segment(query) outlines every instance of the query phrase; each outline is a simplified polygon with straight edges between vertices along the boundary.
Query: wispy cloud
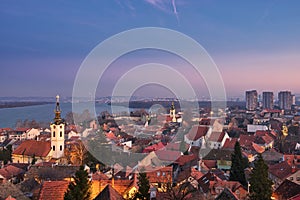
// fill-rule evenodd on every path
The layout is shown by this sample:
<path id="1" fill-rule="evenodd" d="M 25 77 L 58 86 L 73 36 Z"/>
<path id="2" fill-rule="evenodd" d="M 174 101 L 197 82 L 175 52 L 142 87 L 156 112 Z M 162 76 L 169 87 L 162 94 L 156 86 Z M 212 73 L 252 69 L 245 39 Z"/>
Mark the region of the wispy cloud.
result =
<path id="1" fill-rule="evenodd" d="M 179 24 L 179 16 L 177 10 L 176 1 L 174 0 L 144 0 L 148 3 L 152 5 L 158 9 L 159 9 L 167 13 L 173 13 L 176 17 Z M 171 10 L 169 9 L 172 8 Z"/>

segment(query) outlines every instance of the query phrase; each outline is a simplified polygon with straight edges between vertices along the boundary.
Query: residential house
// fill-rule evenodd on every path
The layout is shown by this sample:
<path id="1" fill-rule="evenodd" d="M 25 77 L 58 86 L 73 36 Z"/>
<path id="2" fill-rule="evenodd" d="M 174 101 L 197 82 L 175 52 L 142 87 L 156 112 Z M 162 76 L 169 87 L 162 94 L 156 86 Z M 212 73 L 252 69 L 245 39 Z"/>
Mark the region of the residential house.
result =
<path id="1" fill-rule="evenodd" d="M 18 128 L 12 131 L 8 132 L 9 136 L 10 139 L 21 140 L 25 140 L 27 137 L 27 132 L 31 129 L 27 128 Z"/>
<path id="2" fill-rule="evenodd" d="M 269 165 L 269 178 L 273 181 L 274 185 L 274 189 L 275 189 L 288 177 L 292 174 L 293 170 L 293 169 L 288 163 L 284 161 L 285 162 L 278 163 L 273 165 Z"/>
<path id="3" fill-rule="evenodd" d="M 151 186 L 157 188 L 158 191 L 166 191 L 167 187 L 167 184 L 172 184 L 173 182 L 173 177 L 172 179 L 173 173 L 173 168 L 172 166 L 162 167 L 154 167 L 149 166 L 149 167 L 140 168 L 146 172 L 150 185 Z"/>
<path id="4" fill-rule="evenodd" d="M 269 131 L 256 131 L 255 136 L 255 138 L 254 143 L 255 143 L 264 148 L 265 149 L 269 149 L 273 148 L 274 144 L 275 138 L 272 137 Z"/>
<path id="5" fill-rule="evenodd" d="M 1 132 L 0 135 L 0 144 L 4 142 L 7 138 L 7 134 L 3 132 Z"/>
<path id="6" fill-rule="evenodd" d="M 239 200 L 239 199 L 233 192 L 226 188 L 221 192 L 221 194 L 214 200 Z"/>
<path id="7" fill-rule="evenodd" d="M 216 168 L 224 170 L 229 170 L 231 167 L 231 154 L 234 152 L 230 150 L 218 149 L 212 149 L 203 159 L 204 162 L 209 161 L 215 164 L 213 165 L 215 166 L 211 166 L 212 168 Z"/>
<path id="8" fill-rule="evenodd" d="M 94 199 L 95 200 L 124 200 L 124 199 L 121 194 L 118 193 L 112 186 L 108 184 Z"/>
<path id="9" fill-rule="evenodd" d="M 39 194 L 38 200 L 62 200 L 64 199 L 64 195 L 68 188 L 69 182 L 67 181 L 44 181 L 42 184 Z"/>
<path id="10" fill-rule="evenodd" d="M 0 169 L 0 175 L 5 179 L 3 180 L 11 182 L 13 183 L 17 183 L 24 179 L 23 178 L 25 172 L 26 171 L 22 169 L 12 165 L 8 165 L 3 168 Z"/>
<path id="11" fill-rule="evenodd" d="M 286 179 L 287 180 L 284 180 L 274 192 L 272 196 L 273 199 L 283 200 L 287 200 L 292 198 L 300 194 L 300 185 L 295 183 L 291 181 Z"/>
<path id="12" fill-rule="evenodd" d="M 39 129 L 31 128 L 33 129 L 28 129 L 30 130 L 26 131 L 26 139 L 28 140 L 32 140 L 38 138 L 36 137 L 40 135 L 40 130 Z"/>
<path id="13" fill-rule="evenodd" d="M 296 171 L 286 178 L 287 179 L 299 185 L 300 185 L 300 170 L 298 170 Z"/>
<path id="14" fill-rule="evenodd" d="M 209 130 L 209 128 L 205 126 L 193 126 L 190 130 L 184 137 L 184 141 L 192 147 L 194 146 L 202 148 L 206 147 L 205 146 L 205 137 L 207 134 Z"/>
<path id="15" fill-rule="evenodd" d="M 215 198 L 219 196 L 223 191 L 227 189 L 231 191 L 231 193 L 235 195 L 238 199 L 246 199 L 247 195 L 247 191 L 245 189 L 240 183 L 236 181 L 232 181 L 222 180 L 211 171 L 207 173 L 198 180 L 199 186 L 200 191 L 204 193 L 207 197 L 213 197 Z"/>
<path id="16" fill-rule="evenodd" d="M 229 137 L 227 133 L 228 132 L 223 131 L 221 132 L 212 132 L 209 138 L 208 137 L 207 145 L 212 149 L 218 149 L 222 148 L 225 143 L 226 140 L 230 138 Z"/>

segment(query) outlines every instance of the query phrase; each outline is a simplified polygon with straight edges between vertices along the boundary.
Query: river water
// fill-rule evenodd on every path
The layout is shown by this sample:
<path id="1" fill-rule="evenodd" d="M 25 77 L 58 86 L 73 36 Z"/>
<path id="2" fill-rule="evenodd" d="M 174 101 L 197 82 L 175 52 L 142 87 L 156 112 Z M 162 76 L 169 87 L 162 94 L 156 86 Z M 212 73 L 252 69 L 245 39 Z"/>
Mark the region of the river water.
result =
<path id="1" fill-rule="evenodd" d="M 49 122 L 49 123 L 53 120 L 54 116 L 54 114 L 55 104 L 43 104 L 45 105 L 40 105 L 21 107 L 10 108 L 6 108 L 0 109 L 0 128 L 9 127 L 14 128 L 17 121 L 18 120 L 24 120 L 26 119 L 31 120 L 35 120 L 38 122 Z M 111 108 L 109 105 L 105 104 L 96 104 L 95 107 L 96 113 L 97 115 L 101 113 L 103 111 L 107 111 L 111 113 Z M 67 113 L 72 111 L 72 103 L 61 103 L 60 105 L 62 112 L 62 116 L 64 117 Z M 121 106 L 114 106 L 114 113 L 129 112 L 128 108 Z M 87 108 L 85 104 L 81 104 L 78 111 L 76 112 L 81 112 Z M 89 113 L 92 113 L 91 109 Z"/>

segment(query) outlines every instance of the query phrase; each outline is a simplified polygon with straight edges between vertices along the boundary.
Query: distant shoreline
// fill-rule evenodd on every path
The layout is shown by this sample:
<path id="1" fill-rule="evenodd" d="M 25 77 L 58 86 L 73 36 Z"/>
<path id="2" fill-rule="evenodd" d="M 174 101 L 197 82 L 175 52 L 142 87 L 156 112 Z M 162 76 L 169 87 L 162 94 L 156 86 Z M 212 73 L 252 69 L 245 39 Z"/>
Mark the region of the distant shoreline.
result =
<path id="1" fill-rule="evenodd" d="M 118 106 L 125 106 L 125 107 L 129 106 L 129 108 L 138 109 L 148 109 L 152 106 L 156 104 L 158 104 L 166 108 L 170 107 L 172 103 L 172 101 L 130 101 L 128 106 L 128 102 L 124 103 L 124 102 L 111 103 L 111 102 L 106 104 L 109 105 L 113 105 L 111 104 Z M 246 103 L 242 101 L 238 102 L 230 101 L 226 101 L 227 106 L 236 106 L 245 107 Z M 211 101 L 198 101 L 199 108 L 200 107 L 211 107 Z M 177 101 L 174 101 L 174 105 L 177 109 L 178 108 L 180 107 L 179 103 L 181 102 Z M 193 105 L 193 103 L 191 102 L 186 101 L 187 104 Z"/>
<path id="2" fill-rule="evenodd" d="M 0 109 L 7 108 L 11 108 L 22 107 L 31 106 L 42 105 L 49 104 L 53 104 L 53 102 L 33 102 L 28 101 L 24 102 L 0 102 Z"/>

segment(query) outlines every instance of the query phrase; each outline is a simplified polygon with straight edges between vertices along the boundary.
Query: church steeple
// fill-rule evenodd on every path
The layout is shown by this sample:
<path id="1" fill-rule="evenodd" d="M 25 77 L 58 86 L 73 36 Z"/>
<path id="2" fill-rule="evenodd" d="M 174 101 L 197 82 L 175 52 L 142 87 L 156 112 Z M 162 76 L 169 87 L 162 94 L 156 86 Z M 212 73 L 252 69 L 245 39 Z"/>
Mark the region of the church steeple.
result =
<path id="1" fill-rule="evenodd" d="M 63 157 L 64 155 L 64 146 L 65 128 L 65 123 L 64 119 L 61 118 L 61 113 L 59 100 L 59 96 L 57 94 L 56 99 L 56 106 L 54 111 L 55 115 L 54 122 L 50 124 L 51 132 L 51 140 L 52 154 L 52 158 L 57 159 L 59 159 Z"/>
<path id="2" fill-rule="evenodd" d="M 170 109 L 170 117 L 172 118 L 172 122 L 176 122 L 177 121 L 176 118 L 176 114 L 174 102 L 173 101 Z"/>
<path id="3" fill-rule="evenodd" d="M 54 120 L 55 124 L 60 124 L 58 123 L 62 122 L 61 115 L 60 105 L 59 100 L 59 95 L 57 95 L 56 98 L 56 105 L 55 112 L 55 116 Z"/>

